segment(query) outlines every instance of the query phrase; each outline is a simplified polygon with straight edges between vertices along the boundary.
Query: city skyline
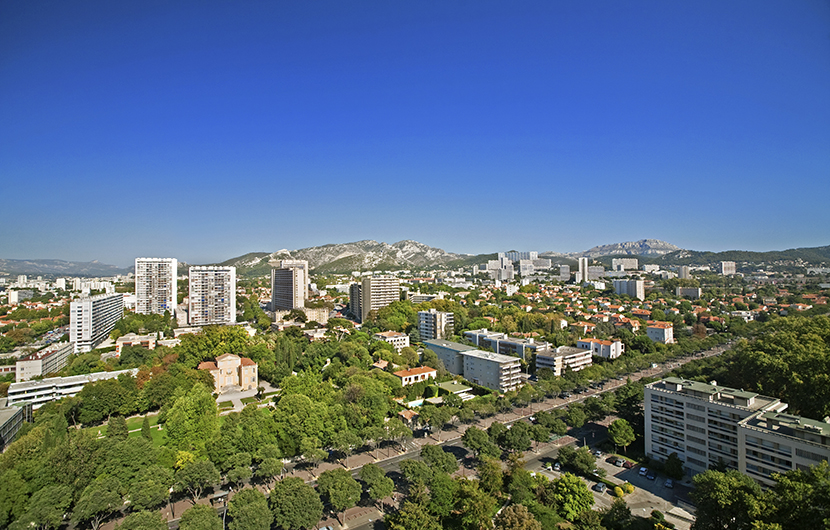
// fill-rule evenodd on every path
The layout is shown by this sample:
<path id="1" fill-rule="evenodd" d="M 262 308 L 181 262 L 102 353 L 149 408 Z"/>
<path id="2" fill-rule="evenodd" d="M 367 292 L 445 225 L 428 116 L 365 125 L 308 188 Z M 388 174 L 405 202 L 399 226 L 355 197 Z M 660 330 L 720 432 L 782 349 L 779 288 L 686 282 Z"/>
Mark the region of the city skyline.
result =
<path id="1" fill-rule="evenodd" d="M 776 250 L 827 245 L 830 211 L 821 202 L 830 190 L 830 6 L 822 2 L 703 2 L 690 5 L 659 3 L 443 3 L 438 5 L 237 3 L 217 2 L 5 3 L 0 7 L 0 161 L 4 198 L 0 258 L 99 261 L 127 267 L 137 256 L 174 256 L 187 263 L 215 263 L 250 252 L 303 248 L 369 239 L 391 243 L 408 238 L 455 253 L 479 254 L 509 249 L 572 252 L 610 243 L 655 238 L 692 250 Z"/>

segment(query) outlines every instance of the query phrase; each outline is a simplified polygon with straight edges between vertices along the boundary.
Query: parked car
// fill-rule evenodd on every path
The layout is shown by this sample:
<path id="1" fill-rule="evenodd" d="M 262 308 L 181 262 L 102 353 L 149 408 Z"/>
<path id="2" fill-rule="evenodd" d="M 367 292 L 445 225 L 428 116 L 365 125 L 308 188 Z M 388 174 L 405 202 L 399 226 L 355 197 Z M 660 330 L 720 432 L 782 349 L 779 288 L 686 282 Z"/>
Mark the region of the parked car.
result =
<path id="1" fill-rule="evenodd" d="M 555 462 L 553 468 L 555 471 L 559 471 L 561 470 L 561 466 L 559 462 Z"/>
<path id="2" fill-rule="evenodd" d="M 646 478 L 649 480 L 655 480 L 656 476 L 655 472 L 650 470 L 646 476 Z"/>
<path id="3" fill-rule="evenodd" d="M 595 487 L 595 490 L 600 493 L 604 493 L 607 488 L 606 484 L 603 482 L 598 482 Z"/>
<path id="4" fill-rule="evenodd" d="M 639 476 L 646 476 L 649 472 L 648 468 L 642 467 L 639 469 Z"/>
<path id="5" fill-rule="evenodd" d="M 599 458 L 603 455 L 602 454 L 601 450 L 597 449 L 593 451 L 593 453 L 595 457 Z"/>
<path id="6" fill-rule="evenodd" d="M 636 465 L 635 463 L 631 461 L 625 460 L 623 464 L 623 467 L 627 469 L 632 469 Z"/>
<path id="7" fill-rule="evenodd" d="M 626 461 L 621 458 L 618 458 L 614 463 L 615 466 L 617 467 L 621 467 L 623 466 L 625 462 Z"/>
<path id="8" fill-rule="evenodd" d="M 669 478 L 667 480 L 666 478 L 665 484 L 664 484 L 666 488 L 673 489 L 673 483 L 674 485 L 673 479 Z"/>

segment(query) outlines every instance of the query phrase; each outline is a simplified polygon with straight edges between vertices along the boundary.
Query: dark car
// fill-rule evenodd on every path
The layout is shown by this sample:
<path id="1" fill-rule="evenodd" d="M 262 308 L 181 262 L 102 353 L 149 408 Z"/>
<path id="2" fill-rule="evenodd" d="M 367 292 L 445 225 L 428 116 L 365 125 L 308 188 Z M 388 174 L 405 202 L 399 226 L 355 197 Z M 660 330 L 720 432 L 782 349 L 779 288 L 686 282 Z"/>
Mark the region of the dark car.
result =
<path id="1" fill-rule="evenodd" d="M 651 470 L 650 470 L 646 476 L 647 479 L 650 480 L 655 480 L 656 476 L 655 472 Z"/>

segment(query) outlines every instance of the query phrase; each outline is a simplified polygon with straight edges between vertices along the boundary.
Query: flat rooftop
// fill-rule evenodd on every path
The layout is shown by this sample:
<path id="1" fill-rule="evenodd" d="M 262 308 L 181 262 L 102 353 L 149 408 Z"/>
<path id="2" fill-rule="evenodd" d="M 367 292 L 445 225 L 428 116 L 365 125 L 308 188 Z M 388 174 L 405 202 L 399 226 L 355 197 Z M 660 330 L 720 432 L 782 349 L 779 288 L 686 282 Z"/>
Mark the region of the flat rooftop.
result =
<path id="1" fill-rule="evenodd" d="M 817 437 L 830 437 L 830 423 L 795 415 L 772 411 L 758 414 L 745 420 L 746 425 L 771 431 L 775 433 L 798 438 L 805 439 L 805 434 L 811 434 Z M 818 440 L 812 440 L 817 442 L 822 443 Z M 830 444 L 830 439 L 827 443 Z"/>
<path id="2" fill-rule="evenodd" d="M 447 349 L 453 350 L 458 352 L 462 352 L 466 351 L 475 350 L 475 346 L 468 345 L 450 341 L 443 339 L 432 339 L 423 342 L 428 346 L 432 345 Z"/>
<path id="3" fill-rule="evenodd" d="M 436 384 L 437 387 L 450 393 L 454 393 L 467 392 L 472 390 L 472 387 L 467 386 L 462 384 L 455 381 L 449 381 L 445 382 Z"/>
<path id="4" fill-rule="evenodd" d="M 519 363 L 519 357 L 515 357 L 496 353 L 479 350 L 471 350 L 460 352 L 462 355 L 495 362 L 500 364 L 509 363 Z"/>
<path id="5" fill-rule="evenodd" d="M 24 391 L 28 389 L 36 389 L 45 388 L 58 385 L 69 385 L 83 383 L 94 382 L 107 379 L 116 378 L 122 374 L 129 374 L 134 376 L 138 371 L 136 367 L 135 369 L 107 372 L 99 372 L 75 376 L 46 378 L 41 380 L 34 380 L 12 383 L 9 388 L 10 393 Z"/>
<path id="6" fill-rule="evenodd" d="M 662 390 L 680 393 L 706 401 L 732 405 L 752 410 L 757 410 L 779 402 L 779 399 L 760 395 L 756 393 L 732 388 L 720 385 L 715 382 L 706 383 L 673 377 L 669 377 L 646 386 Z"/>

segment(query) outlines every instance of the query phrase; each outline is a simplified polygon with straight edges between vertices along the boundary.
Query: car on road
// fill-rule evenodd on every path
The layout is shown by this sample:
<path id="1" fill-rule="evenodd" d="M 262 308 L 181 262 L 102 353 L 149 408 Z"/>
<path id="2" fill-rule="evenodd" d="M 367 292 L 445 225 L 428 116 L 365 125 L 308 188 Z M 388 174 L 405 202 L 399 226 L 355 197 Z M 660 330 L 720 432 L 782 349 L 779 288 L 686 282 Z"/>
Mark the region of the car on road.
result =
<path id="1" fill-rule="evenodd" d="M 664 485 L 665 485 L 665 487 L 669 489 L 673 489 L 674 482 L 673 479 L 669 478 L 667 478 Z"/>
<path id="2" fill-rule="evenodd" d="M 607 485 L 603 482 L 598 482 L 595 486 L 595 490 L 600 493 L 604 493 L 607 489 Z"/>
<path id="3" fill-rule="evenodd" d="M 648 468 L 642 467 L 639 470 L 639 476 L 646 476 L 649 472 Z"/>
<path id="4" fill-rule="evenodd" d="M 621 467 L 623 466 L 625 462 L 626 461 L 621 458 L 618 458 L 614 463 L 615 466 L 617 467 Z"/>
<path id="5" fill-rule="evenodd" d="M 649 480 L 655 480 L 656 476 L 655 472 L 650 470 L 646 476 L 646 478 Z"/>

